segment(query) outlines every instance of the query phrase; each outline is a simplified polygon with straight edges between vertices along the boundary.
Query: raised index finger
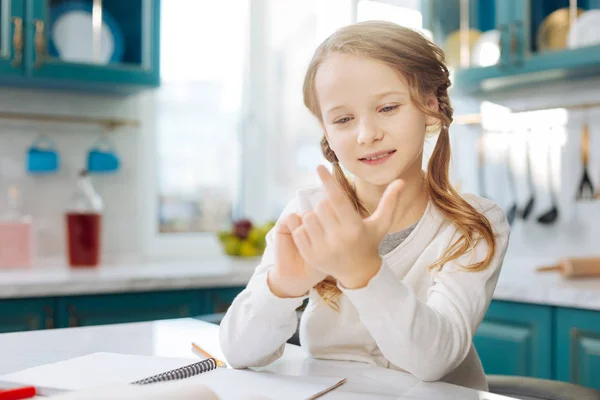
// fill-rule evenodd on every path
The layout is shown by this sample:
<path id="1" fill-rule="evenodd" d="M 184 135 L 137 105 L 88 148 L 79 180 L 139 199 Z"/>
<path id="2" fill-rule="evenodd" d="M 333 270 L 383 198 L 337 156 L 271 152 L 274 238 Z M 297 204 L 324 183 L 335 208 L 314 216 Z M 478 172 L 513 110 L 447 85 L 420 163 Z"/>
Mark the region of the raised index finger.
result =
<path id="1" fill-rule="evenodd" d="M 331 206 L 334 212 L 340 221 L 349 220 L 360 217 L 354 206 L 346 193 L 339 183 L 323 165 L 318 165 L 317 171 L 326 191 L 327 195 L 331 202 Z"/>

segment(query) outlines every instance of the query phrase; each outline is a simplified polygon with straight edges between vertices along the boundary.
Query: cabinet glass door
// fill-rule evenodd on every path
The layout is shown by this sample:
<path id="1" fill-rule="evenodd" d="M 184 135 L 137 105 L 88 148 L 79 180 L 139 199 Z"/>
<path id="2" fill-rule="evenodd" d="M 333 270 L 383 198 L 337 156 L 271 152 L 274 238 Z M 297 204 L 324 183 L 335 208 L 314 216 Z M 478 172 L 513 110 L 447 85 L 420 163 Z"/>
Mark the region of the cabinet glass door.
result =
<path id="1" fill-rule="evenodd" d="M 431 31 L 433 40 L 445 51 L 448 65 L 453 71 L 475 68 L 490 67 L 508 63 L 508 53 L 501 50 L 506 45 L 510 35 L 509 29 L 510 9 L 507 5 L 513 0 L 431 0 L 423 2 L 425 19 L 424 27 Z"/>
<path id="2" fill-rule="evenodd" d="M 23 32 L 24 27 L 23 18 L 24 11 L 23 0 L 0 0 L 0 73 L 3 75 L 13 75 L 22 74 L 24 37 Z"/>
<path id="3" fill-rule="evenodd" d="M 115 73 L 138 73 L 142 71 L 150 73 L 155 66 L 156 52 L 154 37 L 158 22 L 154 20 L 156 15 L 154 11 L 159 0 L 83 0 L 76 2 L 69 0 L 34 0 L 33 43 L 33 75 L 72 79 L 81 79 L 103 81 L 124 81 L 132 79 L 120 79 Z M 89 76 L 85 74 L 93 71 L 104 72 Z"/>
<path id="4" fill-rule="evenodd" d="M 576 53 L 593 46 L 599 47 L 595 50 L 600 52 L 600 0 L 530 0 L 518 3 L 516 25 L 525 28 L 520 38 L 524 43 L 524 55 L 525 59 L 533 58 L 537 55 L 545 55 L 549 53 L 574 50 Z"/>

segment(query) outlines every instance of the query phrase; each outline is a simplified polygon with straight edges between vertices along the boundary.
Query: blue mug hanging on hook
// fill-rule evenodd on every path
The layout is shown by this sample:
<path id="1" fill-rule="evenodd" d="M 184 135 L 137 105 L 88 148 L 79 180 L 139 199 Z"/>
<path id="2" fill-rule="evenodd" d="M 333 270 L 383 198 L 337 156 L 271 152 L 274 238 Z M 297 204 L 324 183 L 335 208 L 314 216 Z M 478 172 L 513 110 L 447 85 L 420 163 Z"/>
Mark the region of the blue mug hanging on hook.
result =
<path id="1" fill-rule="evenodd" d="M 47 136 L 42 134 L 34 141 L 27 151 L 26 169 L 31 174 L 49 174 L 57 172 L 59 168 L 60 158 L 53 141 Z"/>
<path id="2" fill-rule="evenodd" d="M 87 171 L 90 173 L 95 173 L 102 174 L 113 173 L 119 170 L 120 166 L 120 160 L 112 144 L 108 139 L 106 135 L 104 135 L 89 149 L 87 156 Z"/>

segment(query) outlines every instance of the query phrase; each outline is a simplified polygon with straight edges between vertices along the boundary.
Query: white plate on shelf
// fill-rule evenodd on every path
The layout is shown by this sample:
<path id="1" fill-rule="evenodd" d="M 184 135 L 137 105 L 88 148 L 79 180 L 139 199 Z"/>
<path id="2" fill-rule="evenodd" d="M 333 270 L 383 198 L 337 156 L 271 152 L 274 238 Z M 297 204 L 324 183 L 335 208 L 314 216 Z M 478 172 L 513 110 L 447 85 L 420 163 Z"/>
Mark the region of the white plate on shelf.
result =
<path id="1" fill-rule="evenodd" d="M 481 35 L 473 47 L 471 55 L 471 61 L 473 65 L 481 67 L 496 65 L 500 62 L 500 31 L 496 30 L 490 30 L 482 33 Z"/>
<path id="2" fill-rule="evenodd" d="M 575 48 L 600 45 L 600 10 L 594 9 L 585 12 L 578 17 L 569 31 L 567 42 L 569 48 Z"/>
<path id="3" fill-rule="evenodd" d="M 121 32 L 117 23 L 106 10 L 102 10 L 102 23 L 99 30 L 100 46 L 97 56 L 94 52 L 94 39 L 92 7 L 88 4 L 80 3 L 66 3 L 55 7 L 52 11 L 53 16 L 50 30 L 51 52 L 56 54 L 62 61 L 101 64 L 120 61 L 123 53 L 123 41 Z"/>

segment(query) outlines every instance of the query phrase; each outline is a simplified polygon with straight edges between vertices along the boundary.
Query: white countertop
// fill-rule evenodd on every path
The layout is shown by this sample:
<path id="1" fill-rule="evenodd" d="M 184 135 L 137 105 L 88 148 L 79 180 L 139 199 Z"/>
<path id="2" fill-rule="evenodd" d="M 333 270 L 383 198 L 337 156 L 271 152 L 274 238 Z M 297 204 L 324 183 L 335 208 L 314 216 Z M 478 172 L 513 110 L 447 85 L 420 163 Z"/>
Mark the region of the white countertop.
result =
<path id="1" fill-rule="evenodd" d="M 600 277 L 568 279 L 564 278 L 557 272 L 536 272 L 536 267 L 553 265 L 559 261 L 553 258 L 533 257 L 529 258 L 506 258 L 493 296 L 494 300 L 501 300 L 586 309 L 600 311 Z"/>
<path id="2" fill-rule="evenodd" d="M 104 265 L 94 268 L 70 268 L 61 264 L 48 266 L 5 270 L 0 269 L 0 298 L 17 298 L 51 296 L 131 292 L 142 291 L 240 286 L 246 285 L 259 261 L 257 258 L 248 259 L 225 257 L 192 261 L 115 264 Z"/>
<path id="3" fill-rule="evenodd" d="M 96 352 L 111 352 L 131 354 L 189 358 L 197 357 L 191 352 L 191 341 L 196 342 L 216 358 L 224 359 L 218 342 L 218 326 L 192 319 L 177 319 L 173 320 L 37 331 L 1 334 L 2 354 L 0 361 L 0 375 L 40 365 L 64 360 Z M 503 400 L 510 398 L 440 382 L 421 382 L 413 376 L 406 373 L 373 366 L 365 363 L 316 360 L 309 358 L 302 348 L 287 344 L 282 358 L 264 369 L 278 373 L 289 375 L 329 376 L 347 379 L 346 383 L 321 398 L 326 399 L 420 399 Z"/>
<path id="4" fill-rule="evenodd" d="M 259 259 L 238 259 L 226 257 L 184 262 L 146 263 L 115 265 L 106 265 L 92 269 L 71 269 L 63 266 L 36 267 L 29 269 L 0 270 L 0 299 L 51 296 L 133 292 L 138 291 L 169 290 L 237 286 L 244 286 L 250 278 Z M 540 273 L 535 271 L 536 267 L 555 263 L 556 259 L 544 258 L 512 258 L 507 256 L 493 299 L 596 310 L 600 311 L 600 278 L 565 279 L 555 272 Z"/>

